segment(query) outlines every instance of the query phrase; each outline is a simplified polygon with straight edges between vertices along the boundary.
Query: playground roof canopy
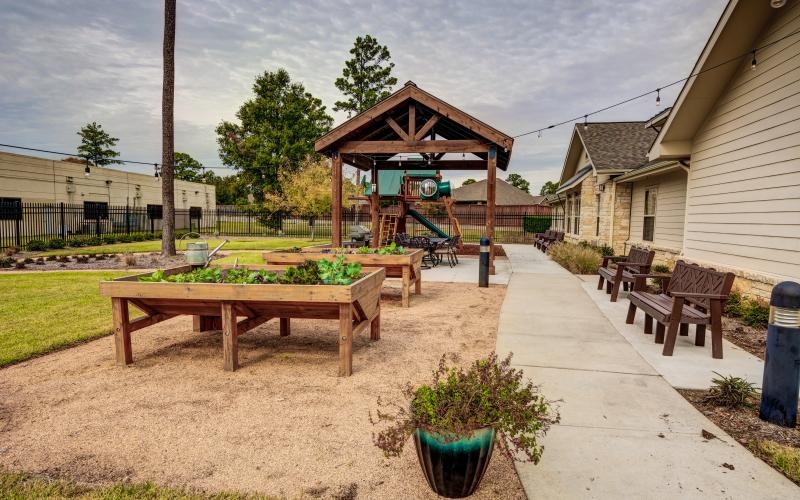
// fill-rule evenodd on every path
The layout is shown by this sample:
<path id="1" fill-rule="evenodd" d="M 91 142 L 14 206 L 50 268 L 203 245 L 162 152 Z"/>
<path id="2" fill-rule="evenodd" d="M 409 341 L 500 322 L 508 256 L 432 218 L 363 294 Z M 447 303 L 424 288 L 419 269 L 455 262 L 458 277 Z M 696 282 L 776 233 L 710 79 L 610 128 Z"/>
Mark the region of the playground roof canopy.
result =
<path id="1" fill-rule="evenodd" d="M 344 162 L 362 170 L 371 170 L 374 164 L 379 170 L 389 169 L 410 170 L 419 168 L 443 170 L 486 170 L 490 148 L 494 147 L 497 157 L 496 166 L 502 170 L 508 169 L 513 143 L 513 138 L 421 89 L 413 82 L 409 81 L 399 90 L 370 108 L 351 118 L 315 141 L 315 151 L 329 156 L 340 153 Z M 455 160 L 444 158 L 445 153 L 472 153 L 472 159 Z M 402 153 L 413 153 L 417 159 L 399 161 L 395 156 Z"/>

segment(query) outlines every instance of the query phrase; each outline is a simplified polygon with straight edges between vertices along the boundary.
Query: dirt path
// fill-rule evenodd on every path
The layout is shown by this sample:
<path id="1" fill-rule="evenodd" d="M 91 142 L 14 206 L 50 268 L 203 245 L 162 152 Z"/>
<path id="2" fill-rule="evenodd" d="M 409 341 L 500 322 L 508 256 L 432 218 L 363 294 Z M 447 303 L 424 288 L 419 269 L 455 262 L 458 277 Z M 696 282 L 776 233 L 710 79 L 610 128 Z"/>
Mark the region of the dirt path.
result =
<path id="1" fill-rule="evenodd" d="M 411 442 L 400 459 L 387 459 L 372 444 L 368 412 L 376 407 L 376 397 L 397 398 L 402 383 L 426 381 L 442 353 L 457 351 L 467 362 L 494 349 L 499 308 L 506 289 L 498 286 L 486 289 L 456 284 L 425 284 L 422 297 L 413 296 L 411 309 L 399 308 L 399 290 L 390 290 L 382 311 L 382 340 L 373 344 L 363 335 L 354 342 L 354 376 L 337 378 L 337 321 L 293 321 L 291 337 L 279 338 L 276 324 L 270 323 L 240 337 L 240 370 L 232 374 L 222 371 L 221 339 L 218 333 L 193 334 L 190 318 L 180 318 L 134 333 L 134 365 L 124 369 L 113 365 L 113 343 L 110 337 L 0 370 L 0 468 L 38 473 L 96 483 L 130 480 L 214 490 L 256 491 L 283 496 L 346 497 L 355 490 L 359 498 L 434 498 L 424 481 Z M 525 498 L 510 459 L 497 452 L 476 498 Z"/>

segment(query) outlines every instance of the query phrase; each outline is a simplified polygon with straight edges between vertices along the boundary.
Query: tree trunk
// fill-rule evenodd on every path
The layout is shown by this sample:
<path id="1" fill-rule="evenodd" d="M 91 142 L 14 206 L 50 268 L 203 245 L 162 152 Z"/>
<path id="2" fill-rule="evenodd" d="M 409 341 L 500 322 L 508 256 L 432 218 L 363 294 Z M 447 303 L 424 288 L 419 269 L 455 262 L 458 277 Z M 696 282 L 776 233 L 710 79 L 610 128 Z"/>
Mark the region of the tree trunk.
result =
<path id="1" fill-rule="evenodd" d="M 175 236 L 174 168 L 174 58 L 176 15 L 176 0 L 165 0 L 164 19 L 163 60 L 162 119 L 162 168 L 161 172 L 162 188 L 163 220 L 162 245 L 162 255 L 167 256 L 176 255 Z"/>

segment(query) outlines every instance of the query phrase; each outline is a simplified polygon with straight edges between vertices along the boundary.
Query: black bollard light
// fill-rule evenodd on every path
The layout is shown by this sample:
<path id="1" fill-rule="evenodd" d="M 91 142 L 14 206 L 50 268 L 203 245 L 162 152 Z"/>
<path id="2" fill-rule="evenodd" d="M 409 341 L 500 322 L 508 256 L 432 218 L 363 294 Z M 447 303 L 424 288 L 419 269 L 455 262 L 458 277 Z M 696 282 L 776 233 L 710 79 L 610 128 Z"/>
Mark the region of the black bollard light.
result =
<path id="1" fill-rule="evenodd" d="M 797 419 L 798 392 L 800 388 L 800 284 L 788 281 L 777 284 L 774 288 L 771 295 L 769 321 L 759 417 L 771 423 L 791 428 L 795 427 Z"/>
<path id="2" fill-rule="evenodd" d="M 489 283 L 489 270 L 490 242 L 489 238 L 484 236 L 480 241 L 479 279 L 479 287 L 488 287 Z"/>

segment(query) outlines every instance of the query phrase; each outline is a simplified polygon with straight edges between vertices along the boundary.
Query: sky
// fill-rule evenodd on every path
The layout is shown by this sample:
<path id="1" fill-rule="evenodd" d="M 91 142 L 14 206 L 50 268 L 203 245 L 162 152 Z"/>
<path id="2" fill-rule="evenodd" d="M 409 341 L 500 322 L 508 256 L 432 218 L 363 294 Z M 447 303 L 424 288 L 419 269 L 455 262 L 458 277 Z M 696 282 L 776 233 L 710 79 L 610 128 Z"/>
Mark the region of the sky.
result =
<path id="1" fill-rule="evenodd" d="M 234 120 L 236 111 L 251 95 L 256 75 L 283 67 L 324 103 L 339 125 L 347 116 L 332 112 L 333 103 L 342 97 L 334 85 L 356 36 L 370 33 L 390 49 L 399 87 L 408 80 L 511 136 L 584 114 L 688 76 L 727 0 L 672 0 L 668 2 L 621 0 L 417 1 L 303 0 L 178 0 L 177 13 L 175 105 L 175 148 L 211 167 L 221 166 L 214 129 L 223 120 Z M 118 2 L 78 0 L 0 0 L 0 143 L 71 152 L 78 146 L 77 129 L 94 120 L 119 140 L 121 158 L 160 163 L 163 8 L 162 2 Z M 532 192 L 559 175 L 573 126 L 569 125 L 516 139 L 508 174 L 515 171 L 530 181 Z M 592 117 L 590 121 L 645 120 L 658 112 L 653 95 Z M 486 177 L 482 172 L 454 172 L 447 175 L 458 186 L 467 176 Z M 661 91 L 662 106 L 672 104 L 681 86 Z M 145 167 L 126 165 L 121 169 L 152 172 Z"/>

